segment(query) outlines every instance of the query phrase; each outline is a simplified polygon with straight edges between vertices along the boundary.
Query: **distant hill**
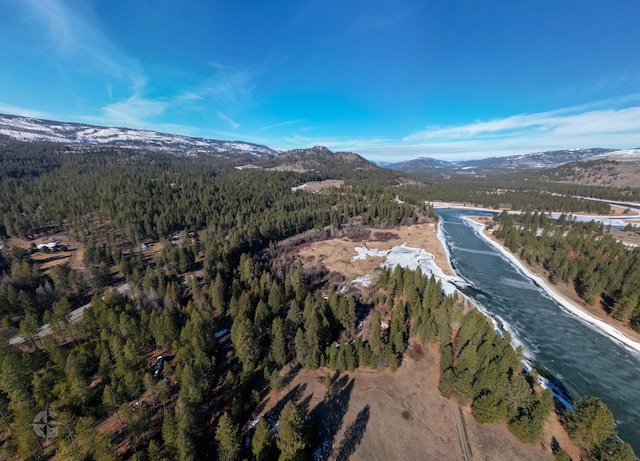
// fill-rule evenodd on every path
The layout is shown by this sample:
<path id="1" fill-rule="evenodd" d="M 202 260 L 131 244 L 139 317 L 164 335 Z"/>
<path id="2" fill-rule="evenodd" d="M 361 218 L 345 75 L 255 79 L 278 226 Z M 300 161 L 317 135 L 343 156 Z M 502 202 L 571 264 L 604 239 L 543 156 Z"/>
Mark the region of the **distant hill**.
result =
<path id="1" fill-rule="evenodd" d="M 153 131 L 122 128 L 96 126 L 84 124 L 54 121 L 0 114 L 0 146 L 16 145 L 26 143 L 44 143 L 56 146 L 62 146 L 66 151 L 79 152 L 99 152 L 106 148 L 128 149 L 182 156 L 213 158 L 217 162 L 235 166 L 238 170 L 251 169 L 265 169 L 311 173 L 324 178 L 365 178 L 374 174 L 378 179 L 393 180 L 400 174 L 379 167 L 357 154 L 348 152 L 333 152 L 325 147 L 320 146 L 304 149 L 295 149 L 287 151 L 257 144 L 240 141 L 226 141 L 161 133 Z"/>
<path id="2" fill-rule="evenodd" d="M 204 138 L 162 133 L 153 131 L 124 128 L 95 126 L 84 124 L 63 122 L 0 114 L 0 134 L 15 140 L 30 142 L 49 142 L 75 146 L 109 146 L 167 152 L 182 155 L 210 155 L 227 158 L 238 156 L 249 156 L 256 157 L 277 155 L 281 150 L 262 145 L 240 141 L 224 141 Z"/>
<path id="3" fill-rule="evenodd" d="M 448 171 L 453 168 L 455 168 L 455 163 L 427 157 L 421 157 L 419 158 L 402 162 L 386 164 L 385 167 L 388 168 L 419 176 L 427 176 L 440 174 L 444 171 Z"/>
<path id="4" fill-rule="evenodd" d="M 240 141 L 229 141 L 162 133 L 154 131 L 115 127 L 106 127 L 0 114 L 0 142 L 44 142 L 61 144 L 72 150 L 83 150 L 106 146 L 170 153 L 175 155 L 196 156 L 203 155 L 226 161 L 237 166 L 305 172 L 341 170 L 346 168 L 359 173 L 382 167 L 421 177 L 459 175 L 463 176 L 484 177 L 501 173 L 531 170 L 543 170 L 574 162 L 592 159 L 600 161 L 635 161 L 640 150 L 616 151 L 602 148 L 561 150 L 466 161 L 452 162 L 425 157 L 397 163 L 380 162 L 372 163 L 355 153 L 341 152 L 335 153 L 324 147 L 285 151 L 264 145 Z M 567 170 L 561 170 L 548 180 L 582 181 L 584 166 L 578 168 L 575 173 L 569 174 Z M 634 182 L 633 175 L 625 180 L 628 170 L 620 166 L 617 175 L 622 183 Z M 602 179 L 594 183 L 607 184 L 612 181 Z"/>
<path id="5" fill-rule="evenodd" d="M 548 168 L 562 164 L 572 162 L 610 153 L 614 150 L 612 149 L 592 148 L 590 149 L 574 149 L 540 152 L 502 157 L 494 157 L 483 159 L 454 162 L 450 162 L 424 157 L 412 160 L 392 164 L 386 167 L 419 176 L 463 175 L 480 176 L 486 176 L 513 171 Z"/>
<path id="6" fill-rule="evenodd" d="M 640 149 L 631 149 L 627 150 L 615 151 L 595 156 L 576 162 L 569 163 L 547 170 L 539 172 L 541 180 L 563 182 L 596 186 L 621 187 L 628 187 L 637 188 L 640 184 Z"/>
<path id="7" fill-rule="evenodd" d="M 308 149 L 296 149 L 283 152 L 275 156 L 267 157 L 263 157 L 253 162 L 254 165 L 267 169 L 271 169 L 287 171 L 306 172 L 338 170 L 364 171 L 377 170 L 381 170 L 378 166 L 370 162 L 357 154 L 348 152 L 333 152 L 327 148 L 322 146 L 316 146 Z"/>

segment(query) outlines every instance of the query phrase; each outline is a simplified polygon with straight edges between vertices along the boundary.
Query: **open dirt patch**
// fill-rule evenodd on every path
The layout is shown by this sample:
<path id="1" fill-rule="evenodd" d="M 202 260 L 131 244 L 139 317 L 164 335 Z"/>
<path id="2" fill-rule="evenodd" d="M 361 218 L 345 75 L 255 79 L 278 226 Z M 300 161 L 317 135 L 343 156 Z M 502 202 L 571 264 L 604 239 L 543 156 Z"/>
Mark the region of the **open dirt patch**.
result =
<path id="1" fill-rule="evenodd" d="M 46 270 L 52 267 L 62 264 L 68 263 L 71 258 L 72 252 L 66 251 L 60 251 L 62 252 L 48 253 L 34 253 L 31 257 L 32 260 L 40 265 L 40 270 Z"/>
<path id="2" fill-rule="evenodd" d="M 66 247 L 66 251 L 55 251 L 47 253 L 40 251 L 33 252 L 30 257 L 33 262 L 39 265 L 41 271 L 46 271 L 52 267 L 63 264 L 68 263 L 70 267 L 75 270 L 83 269 L 82 260 L 84 253 L 84 247 L 78 242 L 71 239 L 65 234 L 60 233 L 55 235 L 38 238 L 34 240 L 27 240 L 16 238 L 10 238 L 5 243 L 9 246 L 15 246 L 27 250 L 31 249 L 32 245 L 46 244 L 52 241 L 56 241 L 61 245 Z"/>
<path id="3" fill-rule="evenodd" d="M 307 187 L 306 186 L 304 190 L 313 192 L 317 192 L 323 189 L 328 188 L 334 187 L 338 188 L 341 187 L 345 180 L 325 180 L 323 181 L 313 181 L 305 183 Z"/>
<path id="4" fill-rule="evenodd" d="M 434 255 L 435 263 L 448 275 L 454 275 L 447 258 L 445 251 L 437 237 L 437 228 L 435 223 L 428 223 L 383 230 L 367 228 L 369 236 L 363 239 L 345 237 L 316 242 L 303 246 L 297 250 L 305 264 L 321 264 L 330 272 L 337 272 L 341 274 L 348 280 L 369 274 L 374 274 L 385 258 L 373 256 L 369 256 L 365 259 L 351 261 L 357 254 L 354 247 L 365 247 L 384 251 L 405 243 L 410 247 L 421 248 Z"/>
<path id="5" fill-rule="evenodd" d="M 611 229 L 610 232 L 613 237 L 622 242 L 629 245 L 635 245 L 640 246 L 640 234 L 638 233 L 615 229 Z"/>
<path id="6" fill-rule="evenodd" d="M 272 393 L 267 397 L 264 414 L 274 408 L 283 408 L 285 399 L 292 398 L 306 409 L 320 426 L 328 428 L 333 447 L 329 459 L 358 461 L 399 459 L 408 460 L 459 461 L 462 457 L 454 415 L 454 402 L 444 399 L 438 392 L 439 356 L 436 345 L 408 349 L 398 371 L 359 369 L 354 372 L 343 374 L 335 380 L 329 396 L 323 382 L 329 370 L 300 370 L 288 387 L 278 393 Z M 521 443 L 509 433 L 505 426 L 500 424 L 480 425 L 474 422 L 467 408 L 463 413 L 474 460 L 511 461 L 553 460 L 549 443 L 533 445 Z"/>
<path id="7" fill-rule="evenodd" d="M 639 213 L 626 207 L 619 206 L 615 205 L 611 205 L 611 208 L 613 212 L 612 214 L 615 216 L 637 216 Z"/>

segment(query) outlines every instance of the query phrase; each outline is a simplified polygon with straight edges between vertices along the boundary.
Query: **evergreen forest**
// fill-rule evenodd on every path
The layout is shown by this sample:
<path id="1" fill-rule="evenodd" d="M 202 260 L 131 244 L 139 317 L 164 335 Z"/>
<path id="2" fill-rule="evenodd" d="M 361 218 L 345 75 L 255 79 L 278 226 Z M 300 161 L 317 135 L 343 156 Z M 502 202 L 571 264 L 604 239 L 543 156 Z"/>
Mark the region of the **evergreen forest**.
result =
<path id="1" fill-rule="evenodd" d="M 375 284 L 359 293 L 338 290 L 322 267 L 307 267 L 293 250 L 298 243 L 356 234 L 366 227 L 384 229 L 402 225 L 437 222 L 432 200 L 455 200 L 493 207 L 507 201 L 513 209 L 609 212 L 607 205 L 548 193 L 514 190 L 498 194 L 469 183 L 420 183 L 374 165 L 354 167 L 353 155 L 333 158 L 331 151 L 317 153 L 313 170 L 277 168 L 277 161 L 265 161 L 262 168 L 238 168 L 239 164 L 209 156 L 181 156 L 135 149 L 99 147 L 72 148 L 54 144 L 4 141 L 0 149 L 0 318 L 3 343 L 0 347 L 0 459 L 110 460 L 114 459 L 175 460 L 308 459 L 325 445 L 327 422 L 290 398 L 256 420 L 266 394 L 283 390 L 299 369 L 327 369 L 326 389 L 334 387 L 342 374 L 361 368 L 397 371 L 410 344 L 436 345 L 440 356 L 439 390 L 444 397 L 470 407 L 474 418 L 481 423 L 502 422 L 521 441 L 533 444 L 540 439 L 545 420 L 555 410 L 552 392 L 539 387 L 535 373 L 522 367 L 522 350 L 514 349 L 509 335 L 495 332 L 490 322 L 459 295 L 445 296 L 439 281 L 420 272 L 397 267 L 378 270 Z M 597 225 L 575 223 L 567 218 L 556 224 L 537 211 L 517 217 L 502 214 L 496 235 L 526 259 L 547 267 L 553 279 L 573 282 L 587 302 L 603 299 L 614 317 L 639 328 L 638 251 L 625 249 Z M 567 429 L 593 459 L 635 459 L 630 446 L 615 438 L 615 424 L 603 403 L 592 397 L 576 404 L 576 413 L 563 415 Z M 17 243 L 63 234 L 83 248 L 80 265 L 60 264 L 45 268 L 32 256 L 57 251 Z M 34 416 L 44 409 L 55 414 L 55 437 L 42 439 L 34 430 Z M 295 188 L 303 183 L 339 179 L 339 185 L 314 191 Z M 81 320 L 71 319 L 71 311 L 86 305 Z M 24 342 L 11 345 L 6 341 L 18 334 Z M 40 327 L 48 324 L 52 334 L 40 335 Z M 594 413 L 604 424 L 591 428 Z"/>

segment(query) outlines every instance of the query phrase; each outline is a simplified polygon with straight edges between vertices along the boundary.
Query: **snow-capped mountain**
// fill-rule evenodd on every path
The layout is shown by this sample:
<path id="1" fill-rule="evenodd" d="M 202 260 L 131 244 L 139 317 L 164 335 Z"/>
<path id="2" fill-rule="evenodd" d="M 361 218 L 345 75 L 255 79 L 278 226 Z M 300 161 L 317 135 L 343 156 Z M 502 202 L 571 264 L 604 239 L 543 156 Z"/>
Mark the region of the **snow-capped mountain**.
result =
<path id="1" fill-rule="evenodd" d="M 124 148 L 145 149 L 187 155 L 207 154 L 232 155 L 250 155 L 254 156 L 277 155 L 281 150 L 262 145 L 239 141 L 226 141 L 161 133 L 153 131 L 124 128 L 94 126 L 83 124 L 44 120 L 40 119 L 0 114 L 0 135 L 4 135 L 16 140 L 30 142 L 51 142 L 72 145 L 95 145 L 115 146 Z"/>
<path id="2" fill-rule="evenodd" d="M 595 156 L 588 160 L 596 160 L 603 159 L 615 161 L 623 161 L 621 162 L 630 161 L 640 161 L 640 147 L 635 149 L 631 149 L 619 150 Z"/>
<path id="3" fill-rule="evenodd" d="M 605 156 L 613 151 L 612 149 L 593 148 L 589 149 L 575 149 L 559 150 L 490 158 L 463 161 L 451 162 L 422 157 L 417 159 L 392 164 L 386 167 L 421 176 L 459 174 L 483 176 L 511 171 L 548 168 L 571 162 L 590 159 L 600 155 Z"/>
<path id="4" fill-rule="evenodd" d="M 502 157 L 495 157 L 479 160 L 460 162 L 460 165 L 469 168 L 481 168 L 516 170 L 525 169 L 545 168 L 565 163 L 587 159 L 594 156 L 608 153 L 613 149 L 591 148 L 578 148 L 572 149 L 539 152 Z"/>

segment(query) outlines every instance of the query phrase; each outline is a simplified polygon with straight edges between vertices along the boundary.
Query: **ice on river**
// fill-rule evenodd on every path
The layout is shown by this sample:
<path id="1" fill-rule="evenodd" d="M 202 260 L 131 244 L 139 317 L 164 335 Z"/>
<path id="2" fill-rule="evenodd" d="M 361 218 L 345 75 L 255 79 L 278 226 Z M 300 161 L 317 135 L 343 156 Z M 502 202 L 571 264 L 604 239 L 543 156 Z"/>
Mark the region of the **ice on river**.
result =
<path id="1" fill-rule="evenodd" d="M 478 223 L 464 216 L 465 223 L 474 229 L 475 232 L 497 250 L 505 258 L 514 266 L 518 268 L 525 276 L 532 280 L 551 298 L 562 308 L 566 311 L 590 325 L 597 331 L 613 339 L 624 346 L 628 350 L 636 353 L 640 352 L 640 344 L 626 336 L 617 329 L 587 312 L 570 300 L 557 294 L 544 280 L 530 272 L 515 256 L 506 250 L 499 244 L 484 234 L 484 225 Z"/>

